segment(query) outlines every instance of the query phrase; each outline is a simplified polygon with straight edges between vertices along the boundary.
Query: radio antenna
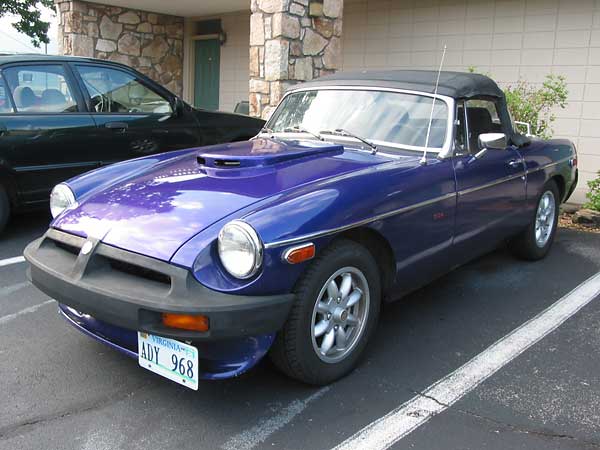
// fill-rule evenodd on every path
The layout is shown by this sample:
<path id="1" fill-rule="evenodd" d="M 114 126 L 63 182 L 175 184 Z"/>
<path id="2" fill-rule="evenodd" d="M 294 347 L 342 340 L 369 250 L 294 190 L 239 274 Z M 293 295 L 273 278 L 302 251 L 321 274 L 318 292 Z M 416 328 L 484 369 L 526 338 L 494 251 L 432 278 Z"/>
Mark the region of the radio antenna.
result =
<path id="1" fill-rule="evenodd" d="M 426 137 L 425 147 L 423 155 L 420 161 L 420 165 L 427 165 L 427 158 L 429 142 L 434 110 L 437 98 L 437 94 L 440 76 L 442 69 L 445 57 L 446 51 L 446 45 L 444 45 L 443 52 L 441 59 L 440 64 L 438 71 L 437 76 L 432 102 Z"/>

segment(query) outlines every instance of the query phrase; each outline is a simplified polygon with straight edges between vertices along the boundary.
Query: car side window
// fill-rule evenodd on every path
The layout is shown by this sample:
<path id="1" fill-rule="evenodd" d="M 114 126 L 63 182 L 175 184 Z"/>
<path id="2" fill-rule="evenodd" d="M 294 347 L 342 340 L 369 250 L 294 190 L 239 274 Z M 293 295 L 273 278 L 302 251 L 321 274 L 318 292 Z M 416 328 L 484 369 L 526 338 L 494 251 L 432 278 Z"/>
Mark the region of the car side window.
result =
<path id="1" fill-rule="evenodd" d="M 78 111 L 77 103 L 73 95 L 73 90 L 69 83 L 65 74 L 64 66 L 58 64 L 54 65 L 35 65 L 13 66 L 2 70 L 13 98 L 16 111 L 23 113 L 66 113 Z"/>
<path id="2" fill-rule="evenodd" d="M 0 76 L 0 114 L 13 112 L 13 111 L 4 81 Z"/>
<path id="3" fill-rule="evenodd" d="M 467 100 L 466 104 L 468 131 L 468 136 L 469 152 L 476 153 L 479 151 L 478 140 L 480 134 L 489 133 L 502 133 L 503 127 L 498 112 L 497 106 L 495 102 L 490 100 L 477 99 Z"/>
<path id="4" fill-rule="evenodd" d="M 171 104 L 167 99 L 145 86 L 132 75 L 122 71 L 105 67 L 78 65 L 77 69 L 90 97 L 92 110 L 99 113 L 145 113 L 168 114 L 172 112 Z"/>

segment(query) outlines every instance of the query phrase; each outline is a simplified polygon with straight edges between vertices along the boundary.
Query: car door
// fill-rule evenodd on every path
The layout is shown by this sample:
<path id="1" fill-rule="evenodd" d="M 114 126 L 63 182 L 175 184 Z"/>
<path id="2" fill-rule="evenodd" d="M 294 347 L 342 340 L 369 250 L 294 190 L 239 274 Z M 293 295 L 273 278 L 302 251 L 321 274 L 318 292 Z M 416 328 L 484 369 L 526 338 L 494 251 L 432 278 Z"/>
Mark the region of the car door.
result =
<path id="1" fill-rule="evenodd" d="M 14 109 L 0 113 L 0 154 L 4 167 L 13 176 L 19 196 L 19 201 L 27 204 L 47 201 L 52 187 L 58 183 L 87 170 L 97 167 L 98 161 L 88 149 L 89 138 L 95 127 L 92 117 L 86 112 L 81 95 L 67 66 L 61 62 L 37 63 L 21 63 L 4 66 L 1 74 Z"/>
<path id="2" fill-rule="evenodd" d="M 134 72 L 121 67 L 86 63 L 87 64 L 72 64 L 82 87 L 93 118 L 97 126 L 96 135 L 96 145 L 102 157 L 102 162 L 106 164 L 156 153 L 196 146 L 199 141 L 197 123 L 186 107 L 176 108 L 175 96 Z"/>
<path id="3" fill-rule="evenodd" d="M 457 254 L 464 260 L 472 258 L 474 254 L 481 254 L 496 247 L 500 242 L 518 231 L 522 221 L 526 198 L 526 179 L 524 161 L 522 156 L 515 146 L 509 145 L 502 149 L 482 149 L 479 145 L 479 135 L 487 133 L 504 133 L 508 136 L 510 131 L 509 125 L 502 122 L 499 106 L 496 100 L 488 99 L 473 99 L 458 104 L 457 115 L 459 119 L 459 133 L 464 133 L 463 142 L 457 144 L 453 161 L 458 193 L 454 245 Z"/>

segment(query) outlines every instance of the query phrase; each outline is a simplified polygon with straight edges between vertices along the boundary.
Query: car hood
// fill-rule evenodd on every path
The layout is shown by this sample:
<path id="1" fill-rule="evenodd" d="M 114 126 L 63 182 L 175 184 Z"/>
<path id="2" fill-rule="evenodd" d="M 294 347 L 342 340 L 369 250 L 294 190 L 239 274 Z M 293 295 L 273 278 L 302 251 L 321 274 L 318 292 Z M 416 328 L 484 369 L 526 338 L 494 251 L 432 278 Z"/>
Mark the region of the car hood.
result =
<path id="1" fill-rule="evenodd" d="M 94 237 L 110 245 L 168 261 L 186 241 L 212 224 L 256 202 L 282 193 L 303 185 L 389 161 L 386 157 L 346 150 L 340 145 L 315 141 L 281 141 L 269 139 L 257 139 L 249 141 L 194 149 L 136 172 L 130 177 L 121 178 L 97 191 L 92 191 L 81 198 L 77 207 L 62 214 L 53 223 L 53 227 L 84 237 Z"/>

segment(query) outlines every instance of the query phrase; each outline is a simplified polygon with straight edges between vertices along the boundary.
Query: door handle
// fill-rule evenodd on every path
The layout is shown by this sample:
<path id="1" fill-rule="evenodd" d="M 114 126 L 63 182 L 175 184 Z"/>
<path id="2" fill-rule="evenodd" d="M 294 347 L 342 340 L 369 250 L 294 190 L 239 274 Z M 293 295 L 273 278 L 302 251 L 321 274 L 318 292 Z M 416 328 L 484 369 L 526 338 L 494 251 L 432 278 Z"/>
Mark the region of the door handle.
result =
<path id="1" fill-rule="evenodd" d="M 523 160 L 512 160 L 508 162 L 508 165 L 512 168 L 522 168 L 523 166 Z"/>
<path id="2" fill-rule="evenodd" d="M 124 131 L 128 129 L 128 124 L 125 122 L 109 122 L 105 124 L 105 128 L 119 131 Z"/>

